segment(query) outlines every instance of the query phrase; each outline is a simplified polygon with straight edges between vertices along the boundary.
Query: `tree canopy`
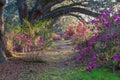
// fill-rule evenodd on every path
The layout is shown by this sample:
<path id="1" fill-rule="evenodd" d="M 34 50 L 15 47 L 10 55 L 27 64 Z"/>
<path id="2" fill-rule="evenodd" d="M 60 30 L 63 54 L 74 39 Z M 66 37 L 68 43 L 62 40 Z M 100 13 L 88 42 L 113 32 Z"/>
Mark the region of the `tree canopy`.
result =
<path id="1" fill-rule="evenodd" d="M 118 2 L 113 0 L 33 0 L 35 1 L 31 0 L 17 0 L 17 2 L 13 0 L 8 0 L 8 2 L 6 6 L 6 9 L 10 8 L 9 9 L 10 11 L 14 11 L 14 13 L 17 9 L 19 12 L 19 16 L 21 21 L 21 25 L 23 23 L 22 19 L 24 18 L 28 19 L 32 24 L 34 21 L 34 20 L 39 19 L 43 19 L 54 18 L 59 17 L 63 15 L 69 15 L 77 17 L 80 17 L 74 13 L 76 13 L 88 15 L 93 17 L 97 17 L 99 15 L 99 11 L 103 10 L 103 9 L 112 7 L 118 4 Z M 12 5 L 16 7 L 14 7 L 10 6 Z M 54 7 L 55 6 L 57 7 Z"/>

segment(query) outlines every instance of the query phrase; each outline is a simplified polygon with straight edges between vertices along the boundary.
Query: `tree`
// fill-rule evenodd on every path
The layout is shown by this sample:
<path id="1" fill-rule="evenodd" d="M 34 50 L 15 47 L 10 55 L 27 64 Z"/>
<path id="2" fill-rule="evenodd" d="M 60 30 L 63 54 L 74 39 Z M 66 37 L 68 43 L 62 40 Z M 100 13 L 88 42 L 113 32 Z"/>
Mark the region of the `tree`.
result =
<path id="1" fill-rule="evenodd" d="M 17 0 L 17 4 L 18 2 L 17 6 L 18 4 L 19 15 L 21 23 L 22 25 L 23 23 L 23 18 L 29 19 L 28 18 L 28 12 L 26 0 Z"/>
<path id="2" fill-rule="evenodd" d="M 94 17 L 97 17 L 99 15 L 99 11 L 103 8 L 107 8 L 112 6 L 111 5 L 117 4 L 117 2 L 112 0 L 68 0 L 71 3 L 69 4 L 55 8 L 56 9 L 52 9 L 52 7 L 65 1 L 67 0 L 34 0 L 35 1 L 31 0 L 17 0 L 17 1 L 19 12 L 20 19 L 22 24 L 23 22 L 22 18 L 23 19 L 24 18 L 28 19 L 31 23 L 34 23 L 34 20 L 39 19 L 55 18 L 63 15 L 71 15 L 77 17 L 79 17 L 75 14 L 73 14 L 77 12 L 80 13 Z M 33 8 L 28 10 L 28 6 L 27 2 L 32 2 L 30 1 L 34 2 L 34 6 L 31 7 Z"/>
<path id="3" fill-rule="evenodd" d="M 0 63 L 6 63 L 7 62 L 4 55 L 5 55 L 5 51 L 4 38 L 4 16 L 3 11 L 4 13 L 4 8 L 6 1 L 4 0 L 0 0 Z"/>
<path id="4" fill-rule="evenodd" d="M 22 25 L 23 23 L 23 18 L 29 19 L 28 20 L 32 23 L 34 23 L 34 20 L 39 19 L 53 18 L 56 17 L 67 14 L 74 12 L 77 12 L 92 16 L 96 17 L 97 15 L 98 17 L 98 13 L 93 12 L 84 8 L 78 7 L 77 7 L 78 5 L 82 6 L 86 6 L 83 4 L 83 1 L 77 2 L 75 2 L 71 4 L 64 6 L 59 7 L 53 10 L 50 9 L 57 4 L 61 3 L 66 0 L 36 0 L 34 7 L 33 6 L 31 10 L 28 10 L 27 3 L 27 1 L 25 0 L 17 0 L 18 9 L 19 11 L 19 15 L 21 22 Z"/>

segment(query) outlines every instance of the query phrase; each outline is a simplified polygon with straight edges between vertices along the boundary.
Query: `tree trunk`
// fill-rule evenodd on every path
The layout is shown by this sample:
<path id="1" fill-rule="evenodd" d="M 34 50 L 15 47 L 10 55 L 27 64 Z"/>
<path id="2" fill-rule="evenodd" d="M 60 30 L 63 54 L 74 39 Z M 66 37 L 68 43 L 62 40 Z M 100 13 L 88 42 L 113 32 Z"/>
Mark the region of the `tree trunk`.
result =
<path id="1" fill-rule="evenodd" d="M 36 0 L 35 6 L 33 7 L 29 14 L 29 20 L 31 24 L 33 24 L 35 20 L 40 19 L 38 18 L 42 15 L 42 11 L 41 13 L 43 7 L 42 2 L 41 0 Z"/>
<path id="2" fill-rule="evenodd" d="M 20 20 L 22 25 L 24 24 L 23 19 L 28 19 L 28 13 L 27 4 L 26 0 L 17 0 L 17 2 L 19 13 Z"/>
<path id="3" fill-rule="evenodd" d="M 0 63 L 6 63 L 7 61 L 5 57 L 5 51 L 4 38 L 4 13 L 3 15 L 4 10 L 4 6 L 6 2 L 6 0 L 0 0 Z"/>

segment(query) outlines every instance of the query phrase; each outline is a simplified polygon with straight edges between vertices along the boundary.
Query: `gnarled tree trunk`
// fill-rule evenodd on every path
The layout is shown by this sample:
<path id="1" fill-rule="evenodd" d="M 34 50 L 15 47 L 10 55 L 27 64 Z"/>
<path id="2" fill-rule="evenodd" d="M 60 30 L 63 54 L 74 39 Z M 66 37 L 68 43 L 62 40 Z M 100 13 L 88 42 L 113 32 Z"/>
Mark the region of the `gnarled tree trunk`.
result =
<path id="1" fill-rule="evenodd" d="M 5 56 L 5 51 L 4 38 L 4 16 L 3 11 L 4 13 L 4 8 L 6 1 L 7 0 L 0 0 L 0 63 L 6 63 L 7 62 Z"/>

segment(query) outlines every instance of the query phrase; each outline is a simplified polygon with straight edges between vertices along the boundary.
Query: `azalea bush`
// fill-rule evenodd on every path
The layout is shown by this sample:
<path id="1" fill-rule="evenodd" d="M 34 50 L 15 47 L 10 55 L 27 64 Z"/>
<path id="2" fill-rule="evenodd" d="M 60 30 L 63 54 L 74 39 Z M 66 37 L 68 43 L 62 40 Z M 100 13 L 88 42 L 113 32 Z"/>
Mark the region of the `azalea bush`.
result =
<path id="1" fill-rule="evenodd" d="M 120 19 L 120 13 L 119 9 L 118 11 L 115 11 L 111 9 L 107 10 L 105 10 L 101 12 L 101 15 L 97 18 L 91 21 L 93 24 L 94 22 L 95 28 L 98 32 L 93 34 L 95 35 L 90 38 L 92 39 L 89 39 L 89 43 L 87 44 L 92 43 L 91 45 L 93 50 L 94 50 L 94 54 L 95 52 L 97 56 L 98 55 L 96 59 L 98 60 L 97 62 L 99 66 L 101 63 L 102 65 L 105 64 L 109 67 L 111 67 L 112 65 L 114 71 L 115 69 L 114 65 L 115 66 L 119 67 L 119 63 L 120 59 L 119 55 L 120 53 L 120 46 L 119 42 L 120 40 L 120 36 L 119 38 L 120 34 L 119 32 L 120 30 L 120 23 L 119 25 Z M 90 40 L 93 39 L 95 40 Z M 99 64 L 98 62 L 99 61 Z"/>
<path id="2" fill-rule="evenodd" d="M 73 41 L 71 42 L 78 43 L 82 41 L 84 41 L 92 34 L 90 30 L 86 27 L 85 27 L 83 23 L 80 22 L 76 25 L 71 25 L 67 26 L 65 32 L 64 33 L 64 37 L 67 38 L 71 39 Z"/>
<path id="3" fill-rule="evenodd" d="M 32 25 L 26 20 L 24 20 L 25 25 L 16 26 L 12 26 L 14 27 L 12 30 L 12 31 L 14 34 L 12 40 L 13 44 L 12 45 L 12 51 L 14 51 L 21 52 L 21 51 L 25 52 L 32 51 L 41 50 L 50 46 L 51 44 L 52 36 L 51 38 L 52 34 L 52 33 L 53 32 L 44 25 L 47 25 L 49 21 L 45 22 L 47 21 L 37 21 Z"/>
<path id="4" fill-rule="evenodd" d="M 37 36 L 33 37 L 28 36 L 28 33 L 22 33 L 20 34 L 16 34 L 16 36 L 14 36 L 14 41 L 13 39 L 14 43 L 13 41 L 13 46 L 12 50 L 15 51 L 19 52 L 23 51 L 24 52 L 31 51 L 38 50 L 38 48 L 41 48 L 44 44 L 43 40 L 41 36 Z"/>
<path id="5" fill-rule="evenodd" d="M 92 69 L 92 68 L 102 66 L 106 66 L 111 68 L 112 66 L 113 70 L 117 69 L 115 68 L 120 66 L 119 62 L 120 64 L 120 10 L 116 11 L 112 9 L 108 9 L 110 10 L 104 10 L 100 12 L 100 16 L 95 19 L 91 20 L 91 22 L 93 26 L 86 29 L 80 25 L 79 25 L 78 29 L 74 28 L 70 28 L 70 30 L 67 30 L 67 34 L 73 33 L 72 34 L 72 36 L 75 42 L 75 51 L 76 49 L 79 53 L 77 60 L 81 61 L 84 65 L 85 64 L 89 66 L 84 70 L 89 71 Z M 90 31 L 90 35 L 89 35 L 86 33 Z"/>

